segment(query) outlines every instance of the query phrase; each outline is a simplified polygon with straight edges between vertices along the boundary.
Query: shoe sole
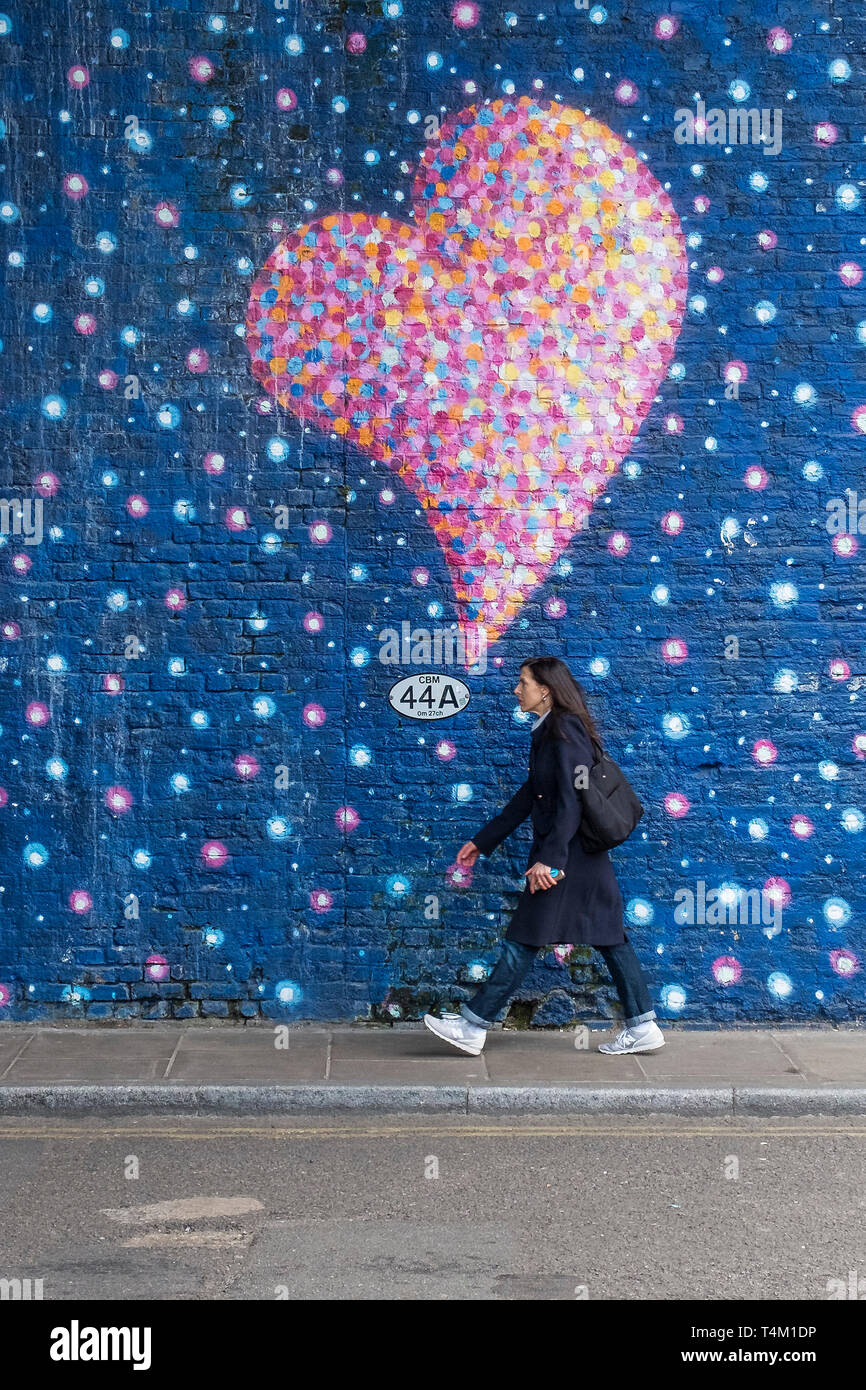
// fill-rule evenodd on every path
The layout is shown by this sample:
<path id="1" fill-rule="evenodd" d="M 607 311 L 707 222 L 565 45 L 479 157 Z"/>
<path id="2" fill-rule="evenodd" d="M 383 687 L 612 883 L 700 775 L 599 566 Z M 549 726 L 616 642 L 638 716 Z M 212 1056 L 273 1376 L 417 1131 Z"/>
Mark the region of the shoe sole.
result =
<path id="1" fill-rule="evenodd" d="M 438 1031 L 433 1021 L 429 1021 L 425 1015 L 424 1022 L 426 1027 L 436 1036 L 441 1040 L 470 1055 L 476 1056 L 481 1054 L 482 1048 L 473 1046 L 459 1042 Z"/>
<path id="2" fill-rule="evenodd" d="M 661 1050 L 665 1043 L 662 1043 L 649 1046 L 636 1046 L 631 1048 L 613 1051 L 600 1045 L 599 1051 L 604 1053 L 604 1055 L 630 1055 L 636 1053 L 649 1053 Z"/>

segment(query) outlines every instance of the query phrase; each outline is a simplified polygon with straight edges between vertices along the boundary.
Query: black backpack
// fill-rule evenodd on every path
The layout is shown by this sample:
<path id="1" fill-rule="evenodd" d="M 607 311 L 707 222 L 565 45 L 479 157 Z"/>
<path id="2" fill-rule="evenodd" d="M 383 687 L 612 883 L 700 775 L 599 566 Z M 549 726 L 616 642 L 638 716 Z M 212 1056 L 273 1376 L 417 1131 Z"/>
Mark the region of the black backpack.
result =
<path id="1" fill-rule="evenodd" d="M 601 852 L 618 846 L 631 835 L 644 813 L 644 808 L 629 781 L 617 763 L 607 755 L 600 743 L 593 739 L 593 747 L 597 757 L 588 772 L 588 786 L 579 788 L 582 795 L 582 814 L 578 834 L 585 849 L 590 852 Z"/>

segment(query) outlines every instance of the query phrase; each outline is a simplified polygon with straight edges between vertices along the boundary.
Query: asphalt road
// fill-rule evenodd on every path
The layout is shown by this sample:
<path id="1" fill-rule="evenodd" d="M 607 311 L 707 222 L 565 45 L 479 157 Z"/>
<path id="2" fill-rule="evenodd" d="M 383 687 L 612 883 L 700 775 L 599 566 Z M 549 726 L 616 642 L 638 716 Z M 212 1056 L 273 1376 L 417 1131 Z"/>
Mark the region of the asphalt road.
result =
<path id="1" fill-rule="evenodd" d="M 866 1284 L 866 1198 L 862 1181 L 866 1120 L 576 1117 L 370 1116 L 341 1117 L 4 1119 L 0 1124 L 0 1279 L 42 1279 L 44 1299 L 272 1300 L 431 1300 L 781 1299 L 829 1300 L 833 1280 Z"/>

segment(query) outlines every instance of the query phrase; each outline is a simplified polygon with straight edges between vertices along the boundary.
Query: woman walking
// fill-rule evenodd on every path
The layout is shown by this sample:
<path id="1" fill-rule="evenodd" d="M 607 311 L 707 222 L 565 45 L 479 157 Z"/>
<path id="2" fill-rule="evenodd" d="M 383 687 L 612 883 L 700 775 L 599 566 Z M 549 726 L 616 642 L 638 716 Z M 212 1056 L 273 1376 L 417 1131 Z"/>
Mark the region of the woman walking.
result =
<path id="1" fill-rule="evenodd" d="M 607 964 L 625 1014 L 625 1024 L 613 1041 L 601 1044 L 599 1050 L 611 1054 L 652 1052 L 665 1045 L 641 967 L 623 926 L 622 899 L 608 852 L 587 852 L 577 833 L 581 818 L 581 792 L 574 787 L 576 767 L 590 768 L 594 760 L 592 738 L 599 739 L 581 689 L 566 665 L 557 658 L 541 657 L 523 663 L 515 692 L 522 710 L 539 716 L 532 730 L 528 779 L 502 811 L 463 845 L 457 856 L 458 866 L 472 866 L 480 854 L 488 855 L 531 814 L 534 834 L 529 857 L 524 894 L 509 924 L 500 955 L 490 975 L 459 1013 L 425 1014 L 423 1023 L 439 1037 L 472 1056 L 480 1054 L 492 1023 L 529 970 L 539 949 L 555 943 L 588 944 L 599 950 Z"/>

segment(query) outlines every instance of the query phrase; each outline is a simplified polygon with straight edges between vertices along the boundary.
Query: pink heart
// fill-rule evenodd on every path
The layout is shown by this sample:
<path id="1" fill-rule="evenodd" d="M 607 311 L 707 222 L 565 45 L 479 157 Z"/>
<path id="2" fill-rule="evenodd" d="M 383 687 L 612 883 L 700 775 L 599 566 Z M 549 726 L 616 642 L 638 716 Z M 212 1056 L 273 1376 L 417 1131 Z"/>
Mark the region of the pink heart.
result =
<path id="1" fill-rule="evenodd" d="M 630 448 L 671 358 L 681 323 L 687 282 L 686 254 L 679 219 L 669 198 L 636 153 L 604 124 L 574 109 L 523 97 L 461 112 L 447 121 L 423 153 L 413 188 L 415 226 L 359 212 L 328 215 L 285 237 L 268 259 L 251 291 L 246 327 L 253 373 L 271 395 L 300 418 L 341 434 L 393 468 L 420 500 L 451 570 L 461 625 L 484 623 L 489 641 L 496 641 L 576 532 Z"/>

